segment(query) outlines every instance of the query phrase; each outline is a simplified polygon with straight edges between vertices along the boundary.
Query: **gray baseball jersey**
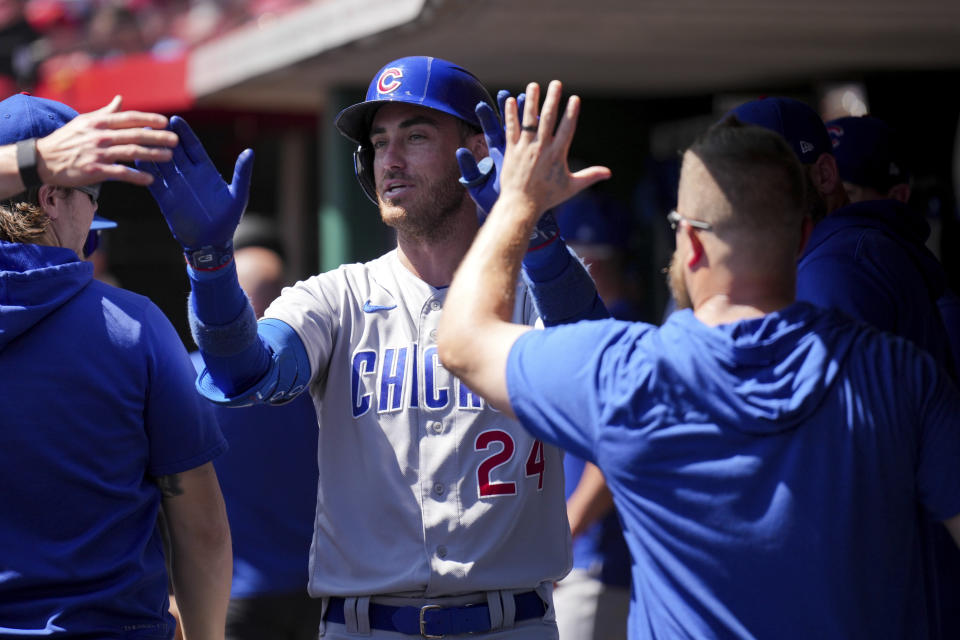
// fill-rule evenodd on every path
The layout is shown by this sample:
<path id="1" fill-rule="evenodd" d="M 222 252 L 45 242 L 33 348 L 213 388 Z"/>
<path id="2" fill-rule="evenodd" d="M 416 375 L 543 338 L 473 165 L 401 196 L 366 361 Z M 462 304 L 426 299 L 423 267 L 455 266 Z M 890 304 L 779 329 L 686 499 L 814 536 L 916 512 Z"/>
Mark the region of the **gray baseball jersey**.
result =
<path id="1" fill-rule="evenodd" d="M 531 437 L 517 422 L 503 416 L 446 371 L 437 358 L 436 330 L 447 290 L 429 286 L 401 265 L 396 250 L 368 263 L 346 265 L 289 287 L 268 309 L 265 316 L 280 319 L 294 328 L 306 347 L 313 375 L 310 387 L 319 420 L 319 483 L 315 532 L 311 552 L 309 590 L 312 596 L 395 594 L 429 597 L 498 589 L 530 588 L 565 576 L 571 565 L 571 546 L 563 491 L 562 452 Z M 530 295 L 520 283 L 513 321 L 532 325 L 537 318 Z"/>

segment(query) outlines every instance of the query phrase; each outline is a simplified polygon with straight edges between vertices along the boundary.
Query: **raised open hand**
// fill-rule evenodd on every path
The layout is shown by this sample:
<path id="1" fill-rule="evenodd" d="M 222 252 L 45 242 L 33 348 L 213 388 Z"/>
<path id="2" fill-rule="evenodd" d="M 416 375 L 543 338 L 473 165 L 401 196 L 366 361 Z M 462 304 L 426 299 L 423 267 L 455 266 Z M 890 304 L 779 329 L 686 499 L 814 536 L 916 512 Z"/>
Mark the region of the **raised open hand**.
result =
<path id="1" fill-rule="evenodd" d="M 555 80 L 550 83 L 543 105 L 542 113 L 538 113 L 539 109 L 540 89 L 538 84 L 530 83 L 527 88 L 525 107 L 521 116 L 515 99 L 507 98 L 504 108 L 506 146 L 500 180 L 501 197 L 523 198 L 532 204 L 538 217 L 545 211 L 563 202 L 582 190 L 610 177 L 610 170 L 602 166 L 594 166 L 572 173 L 568 165 L 568 155 L 579 115 L 580 101 L 578 96 L 570 96 L 564 113 L 560 117 L 561 83 Z"/>
<path id="2" fill-rule="evenodd" d="M 177 136 L 167 129 L 167 118 L 160 114 L 136 111 L 121 111 L 122 98 L 117 95 L 109 104 L 98 110 L 79 115 L 63 126 L 37 141 L 38 172 L 43 182 L 65 186 L 82 186 L 110 180 L 145 185 L 151 181 L 150 174 L 119 163 L 123 162 L 144 161 L 162 162 L 171 159 L 171 148 L 177 144 Z"/>

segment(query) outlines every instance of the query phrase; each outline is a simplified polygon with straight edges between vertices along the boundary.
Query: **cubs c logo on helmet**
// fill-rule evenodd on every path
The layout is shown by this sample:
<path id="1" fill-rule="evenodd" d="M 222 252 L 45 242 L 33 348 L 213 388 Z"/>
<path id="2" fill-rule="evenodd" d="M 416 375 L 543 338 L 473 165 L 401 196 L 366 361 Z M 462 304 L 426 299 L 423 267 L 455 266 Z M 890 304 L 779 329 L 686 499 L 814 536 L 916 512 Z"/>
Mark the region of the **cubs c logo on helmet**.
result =
<path id="1" fill-rule="evenodd" d="M 378 80 L 377 87 L 379 93 L 384 94 L 391 93 L 401 86 L 400 80 L 403 76 L 402 68 L 392 67 L 383 71 Z"/>

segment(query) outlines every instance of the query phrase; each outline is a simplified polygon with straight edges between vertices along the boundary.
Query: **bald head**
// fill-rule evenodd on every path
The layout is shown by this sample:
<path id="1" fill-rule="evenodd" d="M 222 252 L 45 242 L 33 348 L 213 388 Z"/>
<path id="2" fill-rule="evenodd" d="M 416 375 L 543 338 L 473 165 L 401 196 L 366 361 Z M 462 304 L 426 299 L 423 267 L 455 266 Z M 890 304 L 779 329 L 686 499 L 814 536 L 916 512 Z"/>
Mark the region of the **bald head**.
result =
<path id="1" fill-rule="evenodd" d="M 241 287 L 249 297 L 257 318 L 261 318 L 265 310 L 274 299 L 278 297 L 285 283 L 284 266 L 280 256 L 273 250 L 257 246 L 248 246 L 235 251 L 234 257 L 236 264 L 238 279 Z"/>

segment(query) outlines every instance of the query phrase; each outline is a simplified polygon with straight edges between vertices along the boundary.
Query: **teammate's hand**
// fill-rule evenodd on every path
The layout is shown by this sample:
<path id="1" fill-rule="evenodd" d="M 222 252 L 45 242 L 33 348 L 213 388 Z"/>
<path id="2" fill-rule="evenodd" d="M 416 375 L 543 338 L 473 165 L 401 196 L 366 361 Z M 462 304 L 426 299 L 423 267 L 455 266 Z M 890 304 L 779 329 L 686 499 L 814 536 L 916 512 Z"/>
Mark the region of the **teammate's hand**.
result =
<path id="1" fill-rule="evenodd" d="M 117 163 L 139 161 L 165 162 L 173 156 L 170 147 L 177 145 L 177 136 L 167 129 L 167 118 L 160 114 L 135 111 L 121 111 L 122 97 L 116 96 L 109 104 L 99 110 L 79 115 L 63 126 L 37 141 L 38 172 L 44 183 L 70 187 L 83 186 L 110 180 L 127 182 L 139 185 L 148 185 L 152 179 L 151 174 Z"/>
<path id="2" fill-rule="evenodd" d="M 562 114 L 560 108 L 562 84 L 555 80 L 550 83 L 544 102 L 542 113 L 538 115 L 540 88 L 535 82 L 528 85 L 526 105 L 522 116 L 513 99 L 508 99 L 504 111 L 507 143 L 501 179 L 502 194 L 534 204 L 536 212 L 544 212 L 594 184 L 610 177 L 610 169 L 596 165 L 571 174 L 567 158 L 579 115 L 580 102 L 577 96 L 570 97 Z"/>
<path id="3" fill-rule="evenodd" d="M 254 154 L 251 149 L 244 150 L 237 159 L 231 184 L 226 184 L 209 158 L 203 146 L 186 122 L 178 116 L 171 118 L 170 127 L 179 137 L 181 143 L 174 149 L 172 161 L 164 163 L 151 163 L 137 162 L 137 167 L 153 175 L 156 180 L 148 187 L 157 202 L 174 236 L 184 248 L 188 261 L 197 270 L 214 270 L 226 264 L 232 259 L 232 237 L 247 203 L 252 172 Z"/>
<path id="4" fill-rule="evenodd" d="M 480 102 L 475 109 L 483 129 L 489 155 L 477 162 L 471 151 L 465 148 L 458 149 L 457 158 L 461 173 L 460 182 L 466 187 L 478 207 L 479 223 L 483 222 L 499 196 L 504 153 L 506 145 L 505 133 L 501 119 L 486 102 Z M 534 250 L 552 241 L 560 233 L 553 211 L 547 211 L 538 222 L 530 238 L 529 250 Z M 511 97 L 509 91 L 501 89 L 496 96 L 501 115 L 503 114 L 507 99 Z M 516 100 L 519 116 L 522 117 L 526 94 L 521 94 Z"/>

